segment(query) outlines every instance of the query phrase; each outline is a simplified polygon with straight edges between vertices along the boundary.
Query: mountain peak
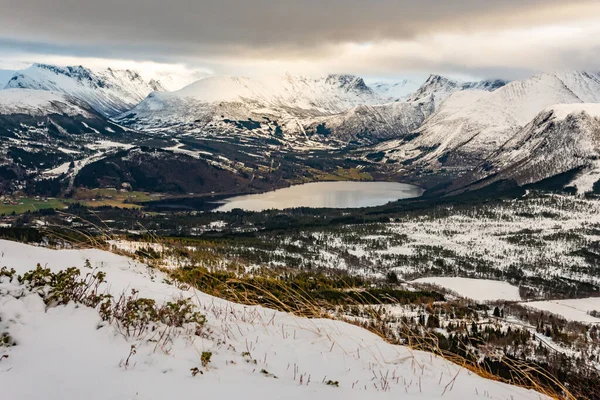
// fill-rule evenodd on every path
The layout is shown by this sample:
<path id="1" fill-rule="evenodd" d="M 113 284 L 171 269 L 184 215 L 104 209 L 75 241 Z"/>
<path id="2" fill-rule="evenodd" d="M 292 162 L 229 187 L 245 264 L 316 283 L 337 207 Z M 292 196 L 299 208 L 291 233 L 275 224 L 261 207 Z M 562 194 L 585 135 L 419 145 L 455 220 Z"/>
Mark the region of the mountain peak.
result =
<path id="1" fill-rule="evenodd" d="M 93 72 L 86 68 L 81 65 L 75 66 L 69 66 L 63 67 L 47 64 L 39 63 L 35 63 L 27 70 L 43 69 L 59 75 L 62 75 L 74 78 L 80 80 L 88 80 L 93 81 Z"/>
<path id="2" fill-rule="evenodd" d="M 357 76 L 346 74 L 329 74 L 326 79 L 326 83 L 333 85 L 335 84 L 342 88 L 349 90 L 370 91 L 370 88 L 366 84 L 362 78 Z"/>
<path id="3" fill-rule="evenodd" d="M 431 85 L 433 84 L 438 85 L 457 84 L 457 81 L 449 78 L 448 77 L 436 74 L 430 74 L 426 81 L 423 85 Z"/>

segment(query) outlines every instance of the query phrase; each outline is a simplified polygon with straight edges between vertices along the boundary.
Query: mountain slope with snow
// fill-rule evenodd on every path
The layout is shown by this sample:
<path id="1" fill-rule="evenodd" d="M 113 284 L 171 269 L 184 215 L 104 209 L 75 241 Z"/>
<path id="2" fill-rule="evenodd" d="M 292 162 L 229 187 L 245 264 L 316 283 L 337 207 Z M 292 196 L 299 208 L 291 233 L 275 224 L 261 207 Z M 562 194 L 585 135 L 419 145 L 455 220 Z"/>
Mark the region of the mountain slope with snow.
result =
<path id="1" fill-rule="evenodd" d="M 226 135 L 232 131 L 248 135 L 253 135 L 266 130 L 273 133 L 277 131 L 294 136 L 304 135 L 304 120 L 335 115 L 357 106 L 379 104 L 385 102 L 381 96 L 365 84 L 362 78 L 349 75 L 331 75 L 320 77 L 310 77 L 286 75 L 278 78 L 254 78 L 223 76 L 204 78 L 178 91 L 172 92 L 153 92 L 142 102 L 131 110 L 118 117 L 118 121 L 141 130 L 170 134 L 177 133 L 188 133 L 201 134 L 207 131 L 222 132 Z"/>
<path id="2" fill-rule="evenodd" d="M 10 140 L 16 142 L 32 140 L 37 142 L 45 140 L 56 140 L 70 138 L 75 141 L 77 137 L 81 138 L 87 134 L 99 137 L 103 135 L 112 136 L 123 133 L 124 129 L 101 115 L 84 102 L 74 97 L 60 93 L 47 91 L 26 89 L 6 89 L 0 91 L 0 136 L 8 140 L 3 144 L 10 144 Z"/>
<path id="3" fill-rule="evenodd" d="M 457 92 L 451 95 L 442 103 L 437 112 L 428 119 L 417 131 L 418 138 L 408 143 L 399 143 L 396 156 L 400 158 L 418 158 L 419 163 L 428 163 L 436 167 L 440 164 L 466 168 L 477 164 L 497 150 L 545 108 L 555 104 L 567 104 L 597 101 L 600 97 L 599 74 L 573 72 L 560 74 L 541 74 L 523 81 L 512 82 L 492 92 L 474 90 Z"/>
<path id="4" fill-rule="evenodd" d="M 207 319 L 201 332 L 180 328 L 166 332 L 161 326 L 142 335 L 127 334 L 115 323 L 104 322 L 95 309 L 71 303 L 58 306 L 46 305 L 38 292 L 30 291 L 15 278 L 0 276 L 0 332 L 8 334 L 17 344 L 11 347 L 0 347 L 0 385 L 5 398 L 24 400 L 43 399 L 58 400 L 124 398 L 157 399 L 189 397 L 192 392 L 207 397 L 258 399 L 328 399 L 335 398 L 360 399 L 396 399 L 400 397 L 459 400 L 484 398 L 500 400 L 548 398 L 535 392 L 484 379 L 456 365 L 430 354 L 387 343 L 377 336 L 356 326 L 334 320 L 302 318 L 260 307 L 245 306 L 225 301 L 191 289 L 182 289 L 168 283 L 164 273 L 128 258 L 97 250 L 53 250 L 0 240 L 0 263 L 22 274 L 41 263 L 55 272 L 72 266 L 82 268 L 88 260 L 94 272 L 106 273 L 108 285 L 100 287 L 116 297 L 136 290 L 140 298 L 147 298 L 160 304 L 188 298 Z M 204 367 L 200 359 L 203 352 L 211 352 L 210 360 Z"/>
<path id="5" fill-rule="evenodd" d="M 25 89 L 7 89 L 5 90 L 0 90 L 0 114 L 4 115 L 15 114 L 24 114 L 32 116 L 39 116 L 51 114 L 65 114 L 70 116 L 79 115 L 89 117 L 93 112 L 88 105 L 78 100 L 60 93 L 45 91 Z"/>
<path id="6" fill-rule="evenodd" d="M 6 172 L 0 176 L 0 193 L 10 193 L 19 188 L 24 180 L 41 178 L 48 170 L 53 177 L 75 171 L 93 151 L 86 146 L 96 141 L 105 140 L 131 141 L 131 137 L 125 129 L 93 110 L 87 103 L 63 93 L 25 89 L 0 89 L 0 164 Z"/>
<path id="7" fill-rule="evenodd" d="M 108 69 L 95 72 L 81 66 L 75 66 L 61 67 L 43 64 L 35 64 L 26 69 L 15 73 L 6 85 L 6 89 L 19 88 L 59 92 L 64 93 L 86 102 L 96 110 L 106 116 L 110 117 L 126 111 L 141 102 L 150 92 L 164 90 L 158 81 L 145 81 L 137 72 L 129 70 L 118 70 Z"/>
<path id="8" fill-rule="evenodd" d="M 305 131 L 318 134 L 320 131 L 337 138 L 348 142 L 365 137 L 371 140 L 381 140 L 404 137 L 414 130 L 419 128 L 428 115 L 427 107 L 417 102 L 393 102 L 388 104 L 376 105 L 363 105 L 355 107 L 345 112 L 336 115 L 306 120 L 302 121 Z"/>
<path id="9" fill-rule="evenodd" d="M 421 87 L 421 96 L 414 96 L 414 101 L 397 101 L 396 93 L 410 90 L 410 81 L 404 81 L 392 86 L 380 84 L 373 87 L 367 86 L 361 78 L 349 75 L 331 75 L 320 77 L 309 77 L 286 75 L 278 78 L 250 78 L 221 76 L 202 79 L 178 91 L 169 93 L 153 93 L 136 107 L 120 116 L 117 120 L 141 130 L 176 133 L 205 131 L 213 129 L 226 132 L 231 130 L 231 120 L 238 127 L 240 121 L 250 121 L 254 129 L 264 128 L 266 121 L 274 121 L 283 134 L 295 136 L 312 135 L 320 124 L 332 135 L 318 135 L 323 140 L 351 141 L 359 137 L 377 140 L 402 135 L 417 128 L 432 111 L 432 101 L 439 101 L 453 91 L 482 87 L 492 91 L 496 86 L 488 83 L 459 83 L 443 78 L 446 85 L 435 85 L 430 82 Z M 247 134 L 253 134 L 251 129 L 246 129 Z"/>
<path id="10" fill-rule="evenodd" d="M 358 77 L 346 75 L 332 75 L 316 78 L 286 75 L 280 78 L 263 79 L 227 76 L 210 77 L 202 79 L 175 92 L 153 93 L 136 107 L 121 116 L 121 120 L 128 120 L 138 128 L 188 128 L 202 120 L 202 124 L 225 119 L 234 120 L 248 120 L 249 118 L 260 121 L 263 117 L 279 119 L 289 119 L 331 115 L 362 104 L 375 104 L 382 102 L 381 98 Z"/>
<path id="11" fill-rule="evenodd" d="M 440 105 L 451 95 L 456 92 L 463 91 L 477 90 L 490 92 L 500 88 L 508 83 L 502 80 L 487 80 L 471 82 L 463 82 L 438 75 L 430 75 L 426 81 L 413 93 L 406 100 L 410 102 L 419 102 L 427 105 L 430 114 L 436 111 Z"/>
<path id="12" fill-rule="evenodd" d="M 488 177 L 484 184 L 500 180 L 512 180 L 521 185 L 532 183 L 576 169 L 581 169 L 572 183 L 580 193 L 592 191 L 596 182 L 600 182 L 600 104 L 563 104 L 550 107 L 544 110 L 485 161 L 484 165 L 476 170 L 474 174 L 476 180 Z"/>

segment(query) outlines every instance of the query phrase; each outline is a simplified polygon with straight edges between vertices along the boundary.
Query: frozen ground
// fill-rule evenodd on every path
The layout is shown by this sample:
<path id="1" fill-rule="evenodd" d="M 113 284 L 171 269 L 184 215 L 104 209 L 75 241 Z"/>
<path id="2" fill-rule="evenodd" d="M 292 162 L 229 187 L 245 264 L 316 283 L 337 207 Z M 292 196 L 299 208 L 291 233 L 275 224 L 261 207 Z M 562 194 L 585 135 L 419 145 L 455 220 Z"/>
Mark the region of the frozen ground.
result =
<path id="1" fill-rule="evenodd" d="M 564 300 L 542 301 L 525 303 L 524 305 L 537 309 L 559 315 L 568 320 L 586 323 L 596 323 L 600 324 L 600 318 L 592 316 L 588 313 L 592 311 L 600 311 L 600 297 L 596 297 L 592 298 L 572 299 Z"/>
<path id="2" fill-rule="evenodd" d="M 517 301 L 521 300 L 519 293 L 519 288 L 506 282 L 481 279 L 475 279 L 455 277 L 429 277 L 415 280 L 412 282 L 419 283 L 425 283 L 437 285 L 449 290 L 455 292 L 461 296 L 466 297 L 479 302 L 494 301 L 498 300 Z"/>
<path id="3" fill-rule="evenodd" d="M 102 322 L 97 311 L 73 304 L 46 308 L 40 297 L 4 277 L 0 278 L 0 330 L 7 331 L 18 343 L 11 348 L 0 347 L 0 386 L 3 399 L 148 399 L 187 398 L 191 396 L 257 399 L 399 398 L 492 399 L 537 399 L 545 398 L 534 392 L 483 379 L 428 353 L 414 352 L 405 347 L 388 344 L 378 337 L 358 327 L 337 321 L 306 319 L 262 308 L 238 305 L 194 291 L 180 289 L 167 283 L 162 274 L 128 258 L 97 250 L 52 250 L 0 240 L 0 264 L 16 269 L 20 275 L 40 263 L 55 271 L 72 266 L 83 267 L 86 258 L 94 269 L 106 272 L 109 292 L 116 295 L 135 288 L 141 295 L 161 302 L 184 297 L 191 298 L 208 320 L 202 337 L 183 332 L 174 333 L 168 341 L 159 346 L 151 334 L 141 337 L 125 337 L 115 327 Z M 190 370 L 201 366 L 200 353 L 211 351 L 214 356 L 203 374 L 192 377 Z M 329 380 L 340 382 L 338 387 L 324 384 Z"/>

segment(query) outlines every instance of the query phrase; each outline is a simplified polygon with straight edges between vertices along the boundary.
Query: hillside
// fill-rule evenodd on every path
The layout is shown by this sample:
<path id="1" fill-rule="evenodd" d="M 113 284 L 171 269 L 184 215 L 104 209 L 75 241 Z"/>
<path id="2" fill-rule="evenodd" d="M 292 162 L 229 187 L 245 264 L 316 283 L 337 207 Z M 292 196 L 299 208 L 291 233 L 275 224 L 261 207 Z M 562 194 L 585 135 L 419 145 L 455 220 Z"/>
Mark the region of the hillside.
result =
<path id="1" fill-rule="evenodd" d="M 441 104 L 436 112 L 424 121 L 422 125 L 404 139 L 387 142 L 375 147 L 373 151 L 383 151 L 386 158 L 399 162 L 413 170 L 426 169 L 437 171 L 443 169 L 467 172 L 472 179 L 469 171 L 485 161 L 481 168 L 492 170 L 500 176 L 511 176 L 509 172 L 501 174 L 501 170 L 511 164 L 505 161 L 514 157 L 511 148 L 518 142 L 528 141 L 532 136 L 525 127 L 532 123 L 530 129 L 537 129 L 538 141 L 553 141 L 545 136 L 552 134 L 542 129 L 538 129 L 537 124 L 544 122 L 544 117 L 537 116 L 548 107 L 558 104 L 575 104 L 594 103 L 600 100 L 600 73 L 568 72 L 563 73 L 541 74 L 525 80 L 512 82 L 492 92 L 476 90 L 454 92 Z M 567 141 L 579 142 L 579 131 L 566 126 L 562 134 Z M 523 157 L 537 157 L 536 142 L 522 143 L 518 147 L 528 147 L 529 151 L 519 154 Z M 561 164 L 580 165 L 579 156 L 568 152 Z M 537 175 L 545 177 L 552 176 L 551 169 L 563 170 L 554 166 L 537 166 L 547 171 Z M 479 171 L 478 177 L 487 176 L 489 172 Z M 516 179 L 517 182 L 530 183 L 529 179 Z M 466 181 L 462 179 L 454 183 L 455 187 Z M 522 157 L 521 163 L 527 161 Z M 572 156 L 576 158 L 568 160 Z"/>
<path id="2" fill-rule="evenodd" d="M 99 286 L 98 293 L 108 290 L 116 299 L 123 293 L 127 296 L 135 289 L 134 299 L 147 299 L 158 307 L 167 302 L 177 303 L 189 299 L 189 304 L 206 317 L 206 323 L 184 323 L 180 326 L 150 320 L 136 329 L 149 328 L 141 334 L 127 329 L 119 316 L 104 322 L 97 309 L 71 303 L 49 302 L 52 284 L 46 286 L 45 291 L 33 281 L 26 285 L 6 271 L 0 278 L 0 330 L 7 345 L 0 347 L 1 382 L 4 396 L 21 399 L 60 398 L 65 400 L 123 398 L 163 399 L 167 397 L 184 397 L 196 392 L 211 397 L 273 399 L 281 398 L 302 399 L 307 397 L 327 399 L 339 396 L 346 398 L 396 398 L 409 395 L 416 399 L 478 399 L 482 396 L 494 399 L 545 399 L 538 393 L 484 379 L 430 354 L 388 344 L 372 333 L 347 323 L 323 319 L 307 319 L 259 307 L 248 307 L 218 299 L 194 290 L 180 289 L 168 283 L 165 274 L 128 258 L 97 250 L 52 250 L 0 240 L 1 262 L 22 275 L 40 262 L 54 272 L 72 266 L 83 268 L 87 262 L 94 274 L 105 272 L 107 283 Z M 61 358 L 69 362 L 57 363 Z"/>
<path id="3" fill-rule="evenodd" d="M 556 105 L 544 110 L 493 154 L 474 172 L 472 180 L 484 180 L 475 184 L 475 188 L 500 180 L 512 180 L 521 185 L 533 183 L 574 170 L 580 170 L 571 184 L 581 193 L 591 192 L 600 178 L 600 104 L 577 103 Z"/>
<path id="4" fill-rule="evenodd" d="M 0 89 L 0 167 L 0 190 L 7 194 L 20 189 L 39 190 L 43 193 L 48 193 L 48 186 L 43 181 L 44 174 L 48 173 L 48 178 L 76 171 L 80 164 L 97 152 L 93 148 L 98 141 L 116 143 L 116 147 L 124 145 L 116 142 L 129 142 L 133 140 L 129 131 L 102 116 L 83 101 L 62 93 L 25 89 Z M 51 195 L 57 195 L 60 191 L 60 185 L 52 184 Z"/>
<path id="5" fill-rule="evenodd" d="M 366 85 L 362 78 L 349 75 L 332 75 L 316 77 L 286 75 L 282 77 L 254 78 L 223 76 L 202 79 L 176 92 L 162 93 L 153 93 L 136 107 L 118 117 L 120 122 L 141 130 L 170 134 L 190 133 L 198 135 L 209 130 L 229 134 L 236 132 L 244 135 L 268 132 L 275 133 L 280 132 L 280 136 L 293 141 L 299 137 L 310 137 L 318 142 L 332 142 L 344 147 L 350 141 L 361 139 L 368 143 L 399 136 L 418 128 L 427 116 L 433 112 L 438 103 L 455 91 L 478 89 L 494 90 L 504 82 L 490 83 L 486 81 L 474 83 L 462 83 L 438 76 L 436 84 L 431 77 L 407 102 L 403 100 L 411 89 L 410 81 L 403 81 L 396 84 L 376 84 L 372 87 Z"/>

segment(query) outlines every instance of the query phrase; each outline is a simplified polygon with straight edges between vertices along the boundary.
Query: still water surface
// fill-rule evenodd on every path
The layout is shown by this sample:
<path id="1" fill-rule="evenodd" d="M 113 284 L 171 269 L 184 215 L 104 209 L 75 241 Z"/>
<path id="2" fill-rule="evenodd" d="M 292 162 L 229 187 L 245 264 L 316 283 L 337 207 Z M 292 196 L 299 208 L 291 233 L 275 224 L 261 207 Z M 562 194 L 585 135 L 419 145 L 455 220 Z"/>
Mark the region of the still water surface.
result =
<path id="1" fill-rule="evenodd" d="M 423 192 L 421 188 L 408 184 L 389 182 L 318 182 L 292 186 L 261 194 L 247 195 L 234 197 L 224 200 L 222 205 L 214 211 L 228 211 L 238 208 L 249 211 L 261 211 L 271 209 L 280 209 L 300 207 L 331 208 L 352 208 L 376 206 L 400 199 L 412 198 L 421 196 Z"/>

